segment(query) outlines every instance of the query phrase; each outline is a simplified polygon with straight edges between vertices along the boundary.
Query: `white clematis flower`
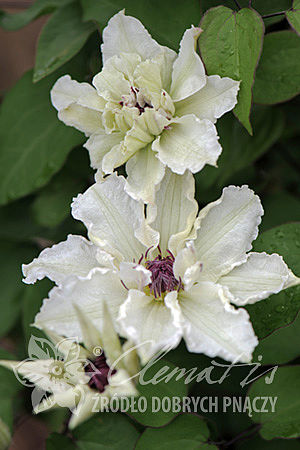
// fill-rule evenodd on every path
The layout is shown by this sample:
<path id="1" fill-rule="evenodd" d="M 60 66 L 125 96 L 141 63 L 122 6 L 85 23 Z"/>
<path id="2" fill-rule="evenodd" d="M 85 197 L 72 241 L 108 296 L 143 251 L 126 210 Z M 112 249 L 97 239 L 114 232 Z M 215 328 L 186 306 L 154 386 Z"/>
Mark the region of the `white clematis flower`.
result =
<path id="1" fill-rule="evenodd" d="M 193 27 L 184 32 L 178 55 L 172 50 L 159 45 L 136 18 L 127 16 L 122 11 L 111 18 L 103 33 L 102 53 L 103 57 L 103 70 L 93 78 L 93 87 L 86 83 L 79 83 L 71 79 L 69 75 L 62 76 L 54 86 L 51 93 L 52 103 L 58 111 L 58 117 L 68 125 L 73 126 L 86 134 L 89 138 L 85 145 L 90 154 L 91 165 L 101 173 L 110 174 L 114 169 L 127 162 L 126 168 L 128 175 L 125 187 L 128 193 L 136 199 L 149 203 L 154 201 L 155 188 L 164 176 L 165 165 L 178 174 L 183 174 L 187 169 L 194 173 L 199 171 L 207 164 L 215 166 L 221 150 L 214 122 L 225 113 L 233 109 L 237 101 L 239 82 L 226 77 L 221 79 L 218 75 L 206 76 L 204 66 L 196 50 L 196 41 L 202 29 Z"/>
<path id="2" fill-rule="evenodd" d="M 147 217 L 145 221 L 143 204 L 132 199 L 124 190 L 125 179 L 112 174 L 103 182 L 96 183 L 73 202 L 73 216 L 83 221 L 87 228 L 90 242 L 77 236 L 69 236 L 68 240 L 43 251 L 32 263 L 23 267 L 26 282 L 31 283 L 46 276 L 57 282 L 59 286 L 53 289 L 36 317 L 36 326 L 46 327 L 68 336 L 81 334 L 78 322 L 70 307 L 76 301 L 96 326 L 101 322 L 103 300 L 107 302 L 120 334 L 141 345 L 139 353 L 143 363 L 165 346 L 176 347 L 183 336 L 189 351 L 207 354 L 211 357 L 219 356 L 230 361 L 236 360 L 249 361 L 253 351 L 258 342 L 245 309 L 236 307 L 256 302 L 299 282 L 286 265 L 281 256 L 262 253 L 248 253 L 251 249 L 251 242 L 256 238 L 263 211 L 259 198 L 246 186 L 225 188 L 220 199 L 208 205 L 197 214 L 197 204 L 194 198 L 194 179 L 190 171 L 180 176 L 168 170 L 156 194 L 155 205 L 147 205 Z"/>
<path id="3" fill-rule="evenodd" d="M 14 371 L 16 376 L 28 379 L 30 383 L 19 380 L 27 386 L 35 387 L 32 397 L 35 414 L 57 407 L 67 407 L 73 412 L 69 424 L 69 428 L 73 429 L 92 415 L 96 411 L 94 407 L 102 410 L 112 397 L 137 396 L 137 391 L 131 379 L 135 377 L 139 371 L 135 350 L 130 348 L 127 341 L 122 348 L 118 337 L 114 329 L 108 311 L 104 304 L 102 334 L 98 331 L 78 305 L 74 305 L 74 311 L 77 315 L 77 320 L 80 325 L 83 338 L 84 347 L 78 344 L 74 339 L 66 339 L 48 330 L 45 330 L 51 340 L 42 339 L 42 345 L 51 349 L 56 357 L 38 358 L 35 353 L 35 359 L 29 358 L 23 361 L 0 360 L 0 365 Z M 35 344 L 35 352 L 37 348 Z"/>

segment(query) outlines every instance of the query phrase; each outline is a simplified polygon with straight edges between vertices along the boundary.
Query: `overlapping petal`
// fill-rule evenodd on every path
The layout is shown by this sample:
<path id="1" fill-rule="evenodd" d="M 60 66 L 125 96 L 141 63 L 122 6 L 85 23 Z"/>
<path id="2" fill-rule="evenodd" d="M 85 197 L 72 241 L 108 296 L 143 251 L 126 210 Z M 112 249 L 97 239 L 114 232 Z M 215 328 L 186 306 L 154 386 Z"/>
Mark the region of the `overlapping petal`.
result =
<path id="1" fill-rule="evenodd" d="M 234 298 L 232 302 L 239 306 L 253 303 L 266 298 L 275 293 L 279 292 L 287 286 L 290 278 L 290 272 L 282 257 L 277 254 L 269 255 L 265 253 L 250 253 L 247 258 L 246 262 L 236 267 L 226 275 L 221 277 L 218 282 L 223 285 L 227 286 Z"/>
<path id="2" fill-rule="evenodd" d="M 181 41 L 179 54 L 173 66 L 172 80 L 170 94 L 175 102 L 182 100 L 194 94 L 206 85 L 206 78 L 205 69 L 200 57 L 196 52 L 196 48 L 197 40 L 202 30 L 198 28 L 193 27 L 187 30 L 186 30 Z"/>
<path id="3" fill-rule="evenodd" d="M 30 264 L 25 264 L 22 266 L 24 277 L 24 283 L 31 284 L 46 277 L 60 285 L 67 277 L 73 275 L 85 277 L 94 267 L 100 266 L 96 257 L 97 247 L 82 236 L 69 235 L 66 241 L 62 242 L 44 250 L 40 253 L 39 257 L 34 259 Z"/>
<path id="4" fill-rule="evenodd" d="M 257 238 L 258 229 L 263 211 L 259 197 L 255 195 L 253 191 L 246 186 L 239 187 L 231 186 L 224 189 L 221 197 L 216 201 L 207 205 L 206 207 L 202 209 L 197 220 L 199 228 L 197 232 L 197 238 L 195 241 L 195 247 L 197 254 L 197 258 L 203 265 L 203 270 L 201 275 L 203 280 L 217 281 L 219 277 L 226 274 L 235 267 L 246 260 L 246 253 L 251 249 L 253 240 Z"/>
<path id="5" fill-rule="evenodd" d="M 173 173 L 167 168 L 165 175 L 155 196 L 155 203 L 148 206 L 147 213 L 147 219 L 153 229 L 159 232 L 160 237 L 159 244 L 163 253 L 168 249 L 176 255 L 177 251 L 184 243 L 184 241 L 190 233 L 195 220 L 198 208 L 197 203 L 194 197 L 195 191 L 195 184 L 194 179 L 191 173 L 186 171 L 184 175 L 180 176 Z"/>
<path id="6" fill-rule="evenodd" d="M 142 200 L 146 203 L 154 203 L 155 199 L 155 192 L 165 173 L 165 168 L 164 166 L 155 155 L 150 146 L 147 146 L 138 152 L 128 160 L 126 167 L 127 177 L 125 187 L 126 192 L 133 198 L 136 200 Z"/>
<path id="7" fill-rule="evenodd" d="M 227 77 L 222 78 L 217 75 L 207 76 L 206 85 L 196 93 L 182 100 L 175 103 L 176 115 L 181 116 L 191 114 L 195 114 L 200 119 L 207 119 L 214 123 L 215 123 L 217 119 L 227 112 L 233 109 L 237 102 L 237 95 L 239 88 L 239 82 Z"/>
<path id="8" fill-rule="evenodd" d="M 135 236 L 135 232 L 142 227 L 144 219 L 143 205 L 133 200 L 124 190 L 125 182 L 124 178 L 114 174 L 106 178 L 104 182 L 96 183 L 87 190 L 84 194 L 80 194 L 74 201 L 72 205 L 72 213 L 75 218 L 82 221 L 86 225 L 90 240 L 116 256 L 121 260 L 125 258 L 128 261 L 138 260 L 145 249 Z"/>
<path id="9" fill-rule="evenodd" d="M 152 147 L 158 154 L 160 161 L 170 167 L 172 171 L 178 174 L 183 174 L 186 170 L 190 170 L 193 174 L 199 171 L 207 164 L 215 166 L 218 158 L 222 150 L 219 143 L 216 129 L 212 122 L 208 120 L 200 120 L 195 115 L 191 114 L 172 120 L 168 126 L 158 138 L 153 142 Z"/>
<path id="10" fill-rule="evenodd" d="M 173 348 L 177 346 L 181 338 L 180 315 L 176 292 L 171 292 L 166 296 L 164 301 L 157 300 L 141 291 L 135 290 L 129 290 L 127 299 L 121 306 L 118 321 L 124 335 L 135 343 L 139 344 L 138 351 L 142 361 L 142 364 L 147 362 L 158 351 L 165 347 Z"/>
<path id="11" fill-rule="evenodd" d="M 91 166 L 96 169 L 98 168 L 102 168 L 102 163 L 103 159 L 115 146 L 119 146 L 124 137 L 124 133 L 120 132 L 112 132 L 111 134 L 107 134 L 104 130 L 98 130 L 97 133 L 93 134 L 84 145 L 84 146 L 89 152 L 91 162 Z M 115 161 L 112 168 L 109 172 L 110 173 L 112 172 L 115 164 Z M 118 160 L 118 166 L 120 163 Z"/>
<path id="12" fill-rule="evenodd" d="M 211 357 L 218 356 L 231 361 L 236 361 L 249 362 L 252 357 L 252 353 L 258 342 L 253 330 L 247 311 L 242 308 L 236 309 L 231 305 L 226 297 L 226 293 L 221 286 L 210 282 L 200 282 L 187 292 L 184 291 L 179 294 L 179 301 L 184 322 L 183 326 L 184 332 L 184 338 L 186 342 L 188 350 L 197 353 L 203 353 Z"/>
<path id="13" fill-rule="evenodd" d="M 103 43 L 101 47 L 103 58 L 103 65 L 113 56 L 123 53 L 137 53 L 143 59 L 148 59 L 153 57 L 160 53 L 162 48 L 151 36 L 139 20 L 133 17 L 125 15 L 124 11 L 121 11 L 110 19 L 107 26 L 103 31 Z M 174 53 L 171 49 L 167 49 L 170 53 Z"/>
<path id="14" fill-rule="evenodd" d="M 68 74 L 59 78 L 56 82 L 51 91 L 51 100 L 54 107 L 59 111 L 67 108 L 72 104 L 76 104 L 97 111 L 102 112 L 105 105 L 105 101 L 102 98 L 98 96 L 96 89 L 89 84 L 84 82 L 80 83 L 75 80 L 72 80 Z"/>
<path id="15" fill-rule="evenodd" d="M 88 318 L 99 330 L 101 327 L 103 315 L 103 302 L 107 303 L 110 312 L 115 319 L 117 316 L 120 305 L 124 302 L 127 297 L 127 291 L 121 283 L 120 279 L 116 272 L 108 269 L 99 269 L 92 270 L 88 276 L 84 278 L 80 278 L 72 277 L 66 280 L 61 287 L 56 287 L 51 290 L 49 294 L 49 298 L 44 300 L 43 304 L 40 311 L 36 316 L 35 321 L 35 326 L 39 328 L 46 328 L 54 331 L 58 334 L 73 337 L 77 337 L 80 341 L 82 338 L 82 330 L 76 312 L 73 307 L 74 302 L 78 304 Z"/>
<path id="16" fill-rule="evenodd" d="M 83 132 L 88 136 L 102 129 L 102 112 L 106 102 L 98 96 L 97 92 L 92 86 L 87 83 L 79 83 L 71 78 L 69 75 L 65 75 L 57 80 L 51 91 L 51 99 L 53 104 L 58 111 L 58 117 L 67 125 L 72 126 Z"/>

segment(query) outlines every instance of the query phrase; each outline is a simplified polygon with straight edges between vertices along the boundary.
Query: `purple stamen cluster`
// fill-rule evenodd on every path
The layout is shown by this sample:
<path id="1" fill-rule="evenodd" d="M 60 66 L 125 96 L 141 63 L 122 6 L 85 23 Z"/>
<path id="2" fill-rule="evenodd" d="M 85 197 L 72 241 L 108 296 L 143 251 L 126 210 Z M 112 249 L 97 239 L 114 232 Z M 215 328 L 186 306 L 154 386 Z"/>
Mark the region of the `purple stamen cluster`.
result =
<path id="1" fill-rule="evenodd" d="M 95 360 L 91 361 L 86 365 L 84 369 L 88 376 L 90 376 L 90 379 L 88 383 L 89 387 L 93 388 L 102 393 L 105 389 L 105 387 L 109 384 L 108 377 L 115 374 L 117 370 L 111 370 L 107 363 L 106 358 L 104 352 L 99 356 Z"/>
<path id="2" fill-rule="evenodd" d="M 151 271 L 151 282 L 149 285 L 150 291 L 154 296 L 156 298 L 161 296 L 161 294 L 167 291 L 179 290 L 183 288 L 182 281 L 176 279 L 173 271 L 173 267 L 175 259 L 173 254 L 167 249 L 168 256 L 164 257 L 160 254 L 152 261 L 148 260 L 145 264 L 147 269 Z"/>
<path id="3" fill-rule="evenodd" d="M 143 100 L 142 102 L 139 100 L 138 99 L 139 89 L 137 88 L 131 87 L 131 91 L 133 95 L 135 102 L 135 103 L 130 105 L 131 106 L 134 107 L 136 107 L 139 111 L 140 116 L 145 110 L 145 108 L 152 108 L 154 107 L 150 104 L 149 104 Z M 122 106 L 129 106 L 128 103 L 123 100 L 118 103 Z"/>

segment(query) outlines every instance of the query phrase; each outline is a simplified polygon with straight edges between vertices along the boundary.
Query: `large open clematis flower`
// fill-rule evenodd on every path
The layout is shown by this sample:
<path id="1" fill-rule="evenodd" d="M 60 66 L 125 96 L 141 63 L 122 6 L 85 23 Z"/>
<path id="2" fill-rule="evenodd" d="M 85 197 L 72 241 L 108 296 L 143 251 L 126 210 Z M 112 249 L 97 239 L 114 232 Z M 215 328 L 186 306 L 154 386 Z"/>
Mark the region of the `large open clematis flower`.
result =
<path id="1" fill-rule="evenodd" d="M 176 174 L 183 174 L 187 169 L 195 173 L 201 170 L 206 164 L 215 165 L 221 151 L 214 122 L 236 105 L 239 82 L 226 77 L 221 79 L 218 75 L 206 76 L 203 63 L 195 50 L 197 39 L 202 30 L 193 27 L 185 31 L 178 55 L 172 50 L 157 43 L 137 19 L 126 15 L 122 11 L 111 18 L 103 33 L 102 53 L 103 57 L 103 70 L 93 78 L 93 86 L 72 80 L 69 75 L 62 76 L 54 86 L 51 93 L 52 103 L 58 111 L 58 117 L 68 125 L 73 126 L 86 134 L 89 138 L 84 146 L 89 150 L 92 166 L 102 173 L 109 174 L 117 167 L 125 163 L 128 176 L 125 187 L 128 193 L 136 199 L 141 199 L 146 203 L 153 202 L 156 185 L 161 181 L 166 165 Z"/>
<path id="2" fill-rule="evenodd" d="M 68 336 L 80 336 L 80 329 L 76 315 L 72 311 L 71 304 L 78 303 L 95 326 L 101 322 L 103 301 L 107 302 L 120 334 L 141 345 L 139 351 L 143 363 L 165 346 L 176 347 L 183 336 L 189 351 L 203 353 L 211 357 L 219 356 L 227 360 L 249 361 L 257 342 L 247 311 L 242 306 L 265 299 L 270 295 L 299 282 L 278 254 L 250 253 L 251 243 L 257 236 L 263 210 L 259 199 L 247 186 L 239 187 L 231 186 L 224 189 L 221 198 L 202 209 L 197 217 L 197 204 L 194 198 L 194 179 L 190 171 L 179 177 L 168 169 L 156 195 L 155 205 L 148 205 L 145 220 L 143 204 L 132 199 L 124 190 L 125 179 L 114 174 L 90 187 L 84 194 L 78 196 L 72 205 L 74 217 L 83 221 L 88 230 L 89 241 L 79 236 L 69 236 L 68 240 L 43 251 L 39 257 L 23 267 L 25 282 L 30 283 L 47 276 L 58 284 L 49 294 L 36 318 L 36 326 L 46 327 Z"/>
<path id="3" fill-rule="evenodd" d="M 136 396 L 137 392 L 132 380 L 139 372 L 138 362 L 135 351 L 128 342 L 121 346 L 119 338 L 114 330 L 108 310 L 104 303 L 103 308 L 103 324 L 101 334 L 97 329 L 88 319 L 85 313 L 78 305 L 74 305 L 73 309 L 81 329 L 82 340 L 85 346 L 81 346 L 73 338 L 67 339 L 48 330 L 44 330 L 48 335 L 50 340 L 40 339 L 42 348 L 34 341 L 34 356 L 23 361 L 0 360 L 0 365 L 14 371 L 22 383 L 28 386 L 35 387 L 32 397 L 32 401 L 35 414 L 57 407 L 67 407 L 73 412 L 68 427 L 74 428 L 87 419 L 99 408 L 104 407 L 112 397 Z M 29 383 L 22 380 L 29 380 Z"/>

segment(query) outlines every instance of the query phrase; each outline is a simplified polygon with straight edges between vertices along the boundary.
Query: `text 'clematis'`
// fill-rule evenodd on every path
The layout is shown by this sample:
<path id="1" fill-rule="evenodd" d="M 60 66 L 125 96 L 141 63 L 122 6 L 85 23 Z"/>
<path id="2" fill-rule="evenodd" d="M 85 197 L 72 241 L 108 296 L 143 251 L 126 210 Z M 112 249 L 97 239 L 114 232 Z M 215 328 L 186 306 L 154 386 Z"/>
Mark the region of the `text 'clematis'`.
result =
<path id="1" fill-rule="evenodd" d="M 127 16 L 122 11 L 111 18 L 103 33 L 102 53 L 103 57 L 103 70 L 93 78 L 93 86 L 72 80 L 69 75 L 62 76 L 54 86 L 51 93 L 52 103 L 58 111 L 58 117 L 68 125 L 73 126 L 86 134 L 89 138 L 84 146 L 89 150 L 92 166 L 100 171 L 100 174 L 110 174 L 116 168 L 127 162 L 126 169 L 128 176 L 125 188 L 130 195 L 147 203 L 154 201 L 155 187 L 164 176 L 165 165 L 178 174 L 183 174 L 187 169 L 194 173 L 200 171 L 206 164 L 215 165 L 221 152 L 221 148 L 214 123 L 220 117 L 236 105 L 239 82 L 226 77 L 221 79 L 218 75 L 206 76 L 204 66 L 195 49 L 197 40 L 201 30 L 193 27 L 185 31 L 178 55 L 173 50 L 159 45 L 136 18 Z"/>
<path id="2" fill-rule="evenodd" d="M 247 311 L 242 306 L 256 302 L 299 282 L 278 254 L 250 253 L 251 243 L 257 236 L 263 210 L 259 199 L 247 186 L 239 187 L 231 186 L 224 189 L 221 198 L 202 209 L 197 217 L 197 204 L 194 198 L 194 178 L 189 171 L 180 177 L 168 169 L 156 194 L 155 205 L 148 205 L 145 218 L 143 204 L 131 198 L 124 190 L 125 179 L 114 174 L 95 184 L 73 201 L 72 212 L 74 217 L 82 221 L 87 226 L 89 239 L 70 235 L 66 241 L 45 250 L 31 264 L 23 266 L 25 282 L 31 283 L 46 276 L 57 283 L 58 287 L 53 288 L 37 316 L 35 324 L 69 336 L 80 336 L 81 332 L 76 315 L 72 310 L 72 304 L 76 302 L 95 326 L 101 324 L 103 300 L 107 303 L 120 334 L 137 344 L 142 344 L 138 351 L 143 363 L 166 346 L 173 348 L 184 338 L 189 351 L 203 353 L 211 357 L 219 356 L 227 360 L 250 361 L 257 342 Z"/>

